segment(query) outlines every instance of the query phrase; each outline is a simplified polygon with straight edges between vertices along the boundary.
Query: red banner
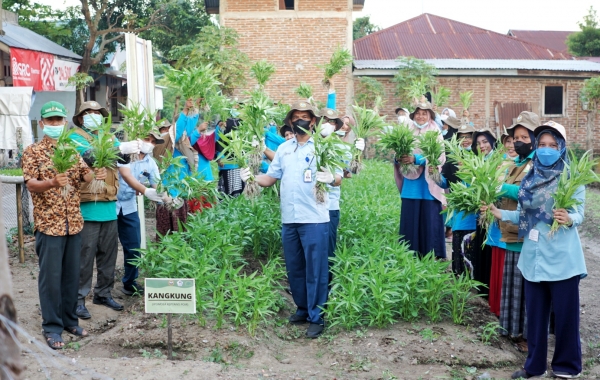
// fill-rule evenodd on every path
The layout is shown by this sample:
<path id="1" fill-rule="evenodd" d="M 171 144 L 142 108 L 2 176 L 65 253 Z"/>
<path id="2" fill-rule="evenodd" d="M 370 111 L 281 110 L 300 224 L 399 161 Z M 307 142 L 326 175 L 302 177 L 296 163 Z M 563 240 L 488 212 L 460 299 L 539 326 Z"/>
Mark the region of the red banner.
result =
<path id="1" fill-rule="evenodd" d="M 55 91 L 55 79 L 53 67 L 55 59 L 53 55 L 24 49 L 10 48 L 13 85 L 16 87 L 29 86 L 33 87 L 35 91 Z"/>

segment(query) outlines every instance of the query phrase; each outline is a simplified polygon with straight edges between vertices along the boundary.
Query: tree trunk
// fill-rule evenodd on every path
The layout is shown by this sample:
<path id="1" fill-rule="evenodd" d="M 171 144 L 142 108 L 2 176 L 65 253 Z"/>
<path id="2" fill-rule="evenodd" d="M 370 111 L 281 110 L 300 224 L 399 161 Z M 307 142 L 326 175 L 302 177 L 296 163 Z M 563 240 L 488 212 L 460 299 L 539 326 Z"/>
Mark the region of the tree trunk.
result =
<path id="1" fill-rule="evenodd" d="M 591 155 L 593 156 L 594 131 L 594 127 L 597 110 L 595 104 L 587 114 L 586 131 L 586 150 L 591 151 Z"/>
<path id="2" fill-rule="evenodd" d="M 80 73 L 85 73 L 89 75 L 89 71 L 90 71 L 92 64 L 91 60 L 90 53 L 86 51 L 84 54 L 79 70 Z M 76 97 L 75 113 L 78 113 L 79 109 L 81 105 L 84 101 L 84 90 L 82 89 L 83 90 L 78 90 L 79 96 Z"/>
<path id="3" fill-rule="evenodd" d="M 0 315 L 16 323 L 16 310 L 12 298 L 12 283 L 5 237 L 5 230 L 1 215 L 0 216 Z M 0 322 L 0 379 L 20 379 L 24 368 L 21 362 L 21 355 L 20 350 L 16 343 L 12 338 L 7 326 Z"/>

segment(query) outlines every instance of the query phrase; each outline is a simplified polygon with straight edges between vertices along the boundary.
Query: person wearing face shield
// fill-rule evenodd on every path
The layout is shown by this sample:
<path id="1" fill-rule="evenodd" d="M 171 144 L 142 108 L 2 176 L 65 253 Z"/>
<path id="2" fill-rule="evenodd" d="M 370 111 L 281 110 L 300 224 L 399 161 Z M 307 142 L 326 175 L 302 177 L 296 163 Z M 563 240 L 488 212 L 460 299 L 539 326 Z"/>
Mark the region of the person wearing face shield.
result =
<path id="1" fill-rule="evenodd" d="M 327 300 L 328 292 L 329 201 L 328 197 L 324 203 L 317 203 L 314 194 L 314 188 L 317 182 L 340 186 L 342 180 L 341 173 L 332 173 L 326 169 L 317 167 L 314 151 L 314 143 L 311 136 L 317 124 L 317 113 L 307 101 L 293 104 L 284 121 L 295 133 L 295 137 L 279 146 L 266 174 L 257 176 L 253 179 L 262 187 L 271 187 L 280 179 L 282 227 L 282 241 L 288 278 L 293 298 L 298 310 L 289 317 L 289 323 L 298 325 L 309 323 L 307 338 L 316 338 L 322 334 L 324 327 L 323 308 Z M 249 168 L 243 168 L 240 173 L 242 180 L 247 181 L 251 176 Z"/>
<path id="2" fill-rule="evenodd" d="M 58 138 L 67 126 L 67 111 L 61 103 L 53 101 L 42 105 L 39 125 L 45 136 L 39 142 L 29 146 L 23 151 L 22 162 L 23 177 L 27 188 L 32 194 L 35 235 L 35 247 L 39 260 L 38 286 L 42 319 L 42 329 L 47 345 L 53 349 L 60 349 L 64 347 L 61 335 L 63 331 L 81 337 L 88 336 L 88 332 L 80 327 L 76 311 L 80 273 L 80 261 L 82 246 L 82 231 L 84 224 L 80 208 L 80 187 L 82 183 L 90 183 L 93 179 L 104 180 L 108 171 L 103 168 L 92 171 L 81 157 L 70 169 L 63 173 L 56 173 L 52 159 Z"/>
<path id="3" fill-rule="evenodd" d="M 439 184 L 432 180 L 425 168 L 427 164 L 419 149 L 415 149 L 413 154 L 402 156 L 398 160 L 394 159 L 394 173 L 397 186 L 400 192 L 402 202 L 399 233 L 401 239 L 406 241 L 411 249 L 421 258 L 433 250 L 436 257 L 440 259 L 446 258 L 446 250 L 444 218 L 441 214 L 442 206 L 446 204 L 446 199 Z M 440 144 L 443 139 L 439 128 L 434 120 L 435 114 L 430 103 L 424 97 L 417 101 L 414 112 L 409 115 L 412 121 L 409 126 L 416 137 L 430 131 L 435 131 L 439 133 Z M 415 165 L 416 171 L 405 173 L 401 171 L 400 163 Z M 444 153 L 440 158 L 441 166 L 432 169 L 440 171 L 446 160 Z"/>
<path id="4" fill-rule="evenodd" d="M 113 299 L 111 292 L 114 285 L 115 270 L 118 248 L 118 241 L 116 203 L 119 184 L 117 171 L 121 171 L 120 166 L 129 162 L 129 154 L 140 154 L 141 140 L 120 143 L 117 138 L 113 137 L 114 147 L 119 150 L 120 159 L 117 164 L 118 169 L 108 169 L 103 191 L 98 194 L 91 192 L 86 184 L 82 184 L 81 191 L 81 211 L 84 221 L 82 236 L 81 265 L 79 287 L 79 293 L 76 312 L 80 319 L 90 319 L 91 315 L 85 306 L 85 299 L 91 290 L 92 285 L 94 262 L 96 262 L 97 274 L 97 279 L 94 291 L 93 303 L 103 305 L 117 311 L 122 311 L 124 307 Z M 92 101 L 82 103 L 77 114 L 73 115 L 73 122 L 76 127 L 71 135 L 79 153 L 90 167 L 94 164 L 94 156 L 91 147 L 92 141 L 97 138 L 98 129 L 108 116 L 108 111 L 97 102 Z"/>
<path id="5" fill-rule="evenodd" d="M 124 264 L 124 274 L 122 280 L 123 286 L 120 290 L 125 294 L 131 296 L 135 294 L 143 295 L 145 289 L 136 282 L 138 275 L 137 267 L 131 261 L 140 257 L 141 238 L 140 223 L 136 198 L 136 194 L 142 194 L 152 202 L 168 202 L 167 195 L 157 193 L 156 189 L 160 179 L 159 169 L 151 154 L 156 146 L 164 144 L 164 140 L 160 134 L 154 132 L 143 138 L 138 160 L 124 165 L 119 168 L 119 187 L 116 204 L 118 235 L 123 248 Z"/>

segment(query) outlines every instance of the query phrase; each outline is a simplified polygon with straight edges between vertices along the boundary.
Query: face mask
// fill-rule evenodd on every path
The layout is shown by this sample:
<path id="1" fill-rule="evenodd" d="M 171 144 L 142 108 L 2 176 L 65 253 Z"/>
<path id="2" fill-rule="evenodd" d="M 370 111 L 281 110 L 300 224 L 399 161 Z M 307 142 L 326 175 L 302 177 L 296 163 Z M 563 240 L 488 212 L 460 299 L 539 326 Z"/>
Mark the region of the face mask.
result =
<path id="1" fill-rule="evenodd" d="M 472 147 L 470 145 L 469 147 L 465 148 L 465 150 L 470 151 L 472 151 Z"/>
<path id="2" fill-rule="evenodd" d="M 95 130 L 99 128 L 102 125 L 103 117 L 101 114 L 87 114 L 83 116 L 83 125 L 87 128 L 91 130 Z"/>
<path id="3" fill-rule="evenodd" d="M 152 143 L 147 142 L 143 142 L 139 151 L 145 154 L 149 154 L 153 150 L 154 146 Z"/>
<path id="4" fill-rule="evenodd" d="M 237 110 L 233 109 L 230 112 L 230 113 L 233 118 L 237 118 L 238 117 L 240 113 Z"/>
<path id="5" fill-rule="evenodd" d="M 320 132 L 323 137 L 327 137 L 328 136 L 332 133 L 334 132 L 335 126 L 329 123 L 326 123 L 322 124 Z"/>
<path id="6" fill-rule="evenodd" d="M 442 133 L 443 136 L 446 136 L 448 132 L 448 130 L 443 130 Z"/>
<path id="7" fill-rule="evenodd" d="M 532 151 L 532 144 L 530 143 L 525 143 L 520 141 L 515 141 L 514 143 L 514 147 L 516 153 L 521 157 L 527 157 Z"/>
<path id="8" fill-rule="evenodd" d="M 163 132 L 165 133 L 161 133 L 161 137 L 165 137 L 170 133 L 168 132 Z"/>
<path id="9" fill-rule="evenodd" d="M 400 124 L 404 124 L 406 121 L 406 116 L 398 116 L 398 121 Z"/>
<path id="10" fill-rule="evenodd" d="M 47 125 L 44 124 L 43 130 L 44 134 L 50 138 L 55 139 L 57 139 L 61 134 L 64 128 L 64 125 L 57 126 L 53 126 Z"/>
<path id="11" fill-rule="evenodd" d="M 555 164 L 561 156 L 563 152 L 552 148 L 544 147 L 536 149 L 536 155 L 540 163 L 544 166 L 551 166 Z"/>
<path id="12" fill-rule="evenodd" d="M 427 123 L 426 123 L 422 125 L 419 124 L 415 121 L 413 122 L 415 126 L 419 129 L 421 129 L 427 126 L 429 124 Z"/>
<path id="13" fill-rule="evenodd" d="M 345 137 L 346 136 L 346 132 L 344 131 L 336 131 L 335 134 L 341 137 Z"/>
<path id="14" fill-rule="evenodd" d="M 294 122 L 293 123 L 293 130 L 295 134 L 302 135 L 306 135 L 310 127 L 310 121 L 300 119 Z"/>

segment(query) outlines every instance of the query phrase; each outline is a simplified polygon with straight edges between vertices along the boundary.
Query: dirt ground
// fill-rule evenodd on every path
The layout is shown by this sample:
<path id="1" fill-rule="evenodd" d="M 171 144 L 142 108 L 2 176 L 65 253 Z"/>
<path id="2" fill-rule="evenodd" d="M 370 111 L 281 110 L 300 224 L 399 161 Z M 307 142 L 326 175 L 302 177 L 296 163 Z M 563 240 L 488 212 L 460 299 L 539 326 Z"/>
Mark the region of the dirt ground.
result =
<path id="1" fill-rule="evenodd" d="M 330 330 L 318 340 L 304 339 L 304 329 L 287 325 L 286 319 L 294 305 L 287 293 L 288 310 L 284 310 L 268 325 L 262 327 L 254 338 L 244 330 L 236 330 L 232 325 L 216 330 L 211 319 L 203 327 L 194 316 L 174 316 L 172 324 L 175 360 L 166 360 L 167 331 L 165 315 L 144 314 L 142 299 L 125 296 L 119 289 L 121 282 L 117 280 L 113 292 L 114 299 L 126 306 L 124 312 L 116 312 L 103 306 L 93 305 L 90 297 L 86 303 L 92 318 L 80 324 L 92 333 L 87 339 L 72 339 L 67 333 L 62 335 L 68 347 L 53 358 L 20 336 L 26 350 L 22 357 L 27 367 L 24 378 L 34 379 L 74 377 L 84 379 L 265 379 L 469 379 L 486 378 L 505 379 L 523 364 L 525 356 L 517 351 L 509 340 L 502 338 L 487 345 L 480 341 L 481 327 L 496 319 L 482 299 L 475 300 L 469 326 L 460 326 L 447 321 L 432 325 L 425 322 L 397 324 L 385 329 L 368 328 L 351 331 Z M 600 277 L 600 192 L 595 191 L 587 198 L 585 223 L 580 229 L 589 276 L 581 282 L 581 334 L 584 357 L 584 379 L 600 379 Z M 20 265 L 13 251 L 11 264 L 19 323 L 32 337 L 42 340 L 37 280 L 38 268 L 32 241 L 27 243 L 26 263 Z M 117 278 L 122 274 L 123 257 L 120 251 L 117 263 Z M 147 220 L 147 230 L 152 233 L 154 220 Z M 551 350 L 555 339 L 550 335 Z"/>

